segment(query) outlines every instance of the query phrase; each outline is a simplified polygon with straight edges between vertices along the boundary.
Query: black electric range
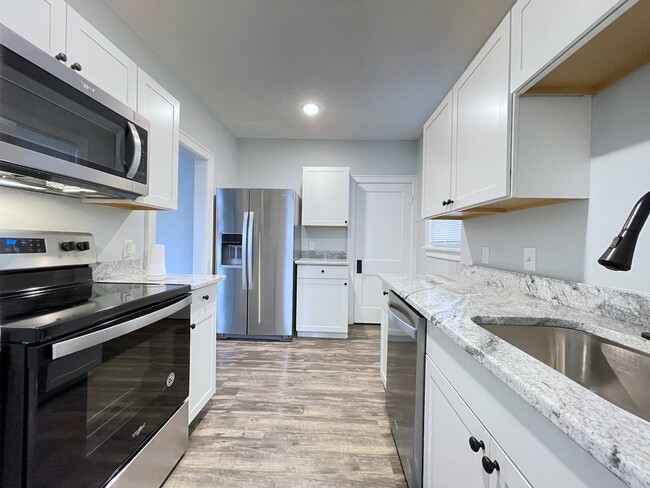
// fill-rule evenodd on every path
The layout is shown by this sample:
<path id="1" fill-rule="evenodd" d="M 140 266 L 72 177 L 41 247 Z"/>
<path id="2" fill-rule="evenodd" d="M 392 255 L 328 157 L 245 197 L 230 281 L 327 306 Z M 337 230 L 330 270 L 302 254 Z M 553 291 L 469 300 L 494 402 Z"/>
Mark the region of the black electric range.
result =
<path id="1" fill-rule="evenodd" d="M 82 233 L 0 231 L 0 399 L 0 486 L 25 488 L 106 486 L 112 488 L 131 486 L 144 472 L 150 480 L 164 479 L 182 455 L 187 444 L 187 402 L 189 388 L 190 286 L 175 285 L 93 283 L 91 264 L 97 261 L 93 235 Z M 162 438 L 165 444 L 164 455 L 147 453 L 161 451 Z"/>

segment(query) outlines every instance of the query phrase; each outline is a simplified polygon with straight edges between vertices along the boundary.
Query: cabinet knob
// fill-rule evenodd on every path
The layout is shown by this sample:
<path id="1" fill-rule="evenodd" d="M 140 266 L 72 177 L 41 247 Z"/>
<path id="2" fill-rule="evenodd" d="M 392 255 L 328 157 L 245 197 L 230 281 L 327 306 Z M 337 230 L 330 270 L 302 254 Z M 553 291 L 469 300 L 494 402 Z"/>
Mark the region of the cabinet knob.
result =
<path id="1" fill-rule="evenodd" d="M 450 205 L 454 203 L 453 200 L 449 199 L 447 201 L 447 205 Z"/>
<path id="2" fill-rule="evenodd" d="M 489 474 L 492 474 L 495 470 L 498 471 L 500 470 L 500 466 L 496 460 L 490 460 L 487 456 L 483 456 L 482 459 L 482 465 L 485 472 Z"/>
<path id="3" fill-rule="evenodd" d="M 190 328 L 193 329 L 197 328 L 196 327 L 196 324 L 194 323 L 192 324 L 190 324 Z"/>
<path id="4" fill-rule="evenodd" d="M 325 270 L 323 269 L 322 268 L 321 273 L 325 273 Z"/>
<path id="5" fill-rule="evenodd" d="M 382 292 L 384 296 L 388 295 L 388 292 L 386 291 L 384 291 Z"/>
<path id="6" fill-rule="evenodd" d="M 447 201 L 442 200 L 444 201 L 442 201 L 442 206 L 447 206 Z"/>
<path id="7" fill-rule="evenodd" d="M 346 219 L 345 221 L 344 221 L 346 225 L 348 222 Z"/>
<path id="8" fill-rule="evenodd" d="M 71 70 L 72 69 L 76 71 L 82 72 L 82 67 L 77 61 L 70 66 Z"/>
<path id="9" fill-rule="evenodd" d="M 211 295 L 207 294 L 202 296 L 203 300 L 207 300 L 205 301 L 209 300 L 210 296 Z"/>
<path id="10" fill-rule="evenodd" d="M 347 286 L 347 282 L 345 282 L 344 285 Z"/>
<path id="11" fill-rule="evenodd" d="M 485 449 L 485 445 L 483 441 L 477 439 L 473 436 L 472 435 L 469 439 L 469 443 L 470 447 L 473 452 L 477 452 L 481 449 Z"/>
<path id="12" fill-rule="evenodd" d="M 55 58 L 57 60 L 65 63 L 68 59 L 67 55 L 63 52 L 61 52 L 57 54 L 56 53 Z"/>

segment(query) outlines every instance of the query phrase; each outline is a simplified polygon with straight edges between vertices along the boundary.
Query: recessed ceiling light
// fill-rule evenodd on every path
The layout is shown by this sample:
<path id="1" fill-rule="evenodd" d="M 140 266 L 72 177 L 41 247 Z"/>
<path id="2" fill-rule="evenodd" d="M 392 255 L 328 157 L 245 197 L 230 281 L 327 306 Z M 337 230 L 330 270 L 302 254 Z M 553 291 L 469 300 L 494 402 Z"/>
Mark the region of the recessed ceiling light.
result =
<path id="1" fill-rule="evenodd" d="M 305 114 L 309 116 L 314 116 L 318 114 L 321 108 L 318 104 L 311 102 L 309 102 L 302 105 L 302 109 Z"/>

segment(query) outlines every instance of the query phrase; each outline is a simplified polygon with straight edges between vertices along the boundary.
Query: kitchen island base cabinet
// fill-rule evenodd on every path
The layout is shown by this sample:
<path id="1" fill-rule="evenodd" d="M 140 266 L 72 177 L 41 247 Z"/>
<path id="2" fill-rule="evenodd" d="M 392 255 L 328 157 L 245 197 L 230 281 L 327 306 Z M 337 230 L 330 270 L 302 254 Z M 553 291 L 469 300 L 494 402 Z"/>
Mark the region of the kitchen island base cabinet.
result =
<path id="1" fill-rule="evenodd" d="M 216 390 L 216 290 L 214 284 L 193 291 L 193 299 L 191 307 L 190 358 L 189 418 L 188 422 L 192 421 L 206 405 Z"/>
<path id="2" fill-rule="evenodd" d="M 555 487 L 588 488 L 624 488 L 624 484 L 607 469 L 459 346 L 431 322 L 428 327 L 425 395 L 424 478 L 426 487 L 445 488 L 449 486 L 470 486 L 502 488 Z M 496 460 L 500 468 L 488 475 L 483 468 L 483 455 L 491 463 Z M 476 440 L 477 453 L 472 450 L 469 438 L 473 436 Z"/>
<path id="3" fill-rule="evenodd" d="M 339 266 L 329 266 L 319 267 L 306 265 L 298 267 L 296 327 L 298 337 L 343 338 L 348 338 L 348 288 L 347 267 Z M 315 271 L 322 272 L 323 278 L 310 278 Z"/>

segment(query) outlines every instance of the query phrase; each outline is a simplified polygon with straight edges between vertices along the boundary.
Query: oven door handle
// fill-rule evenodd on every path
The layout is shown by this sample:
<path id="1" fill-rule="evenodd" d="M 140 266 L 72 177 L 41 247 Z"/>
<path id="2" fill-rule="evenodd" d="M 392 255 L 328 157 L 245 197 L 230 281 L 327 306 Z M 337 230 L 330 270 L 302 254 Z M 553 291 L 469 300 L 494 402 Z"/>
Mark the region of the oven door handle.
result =
<path id="1" fill-rule="evenodd" d="M 52 359 L 55 360 L 117 338 L 155 323 L 168 317 L 191 304 L 193 298 L 189 296 L 171 305 L 164 308 L 148 314 L 119 324 L 114 326 L 54 344 L 52 346 Z"/>
<path id="2" fill-rule="evenodd" d="M 131 122 L 127 120 L 127 136 L 133 145 L 133 153 L 131 156 L 126 176 L 129 179 L 133 179 L 140 165 L 142 157 L 142 141 L 135 125 Z"/>
<path id="3" fill-rule="evenodd" d="M 408 324 L 405 320 L 399 317 L 398 314 L 405 318 L 407 318 L 403 314 L 393 307 L 389 305 L 388 311 L 391 316 L 397 323 L 401 330 L 413 339 L 417 339 L 416 338 L 417 329 Z"/>

